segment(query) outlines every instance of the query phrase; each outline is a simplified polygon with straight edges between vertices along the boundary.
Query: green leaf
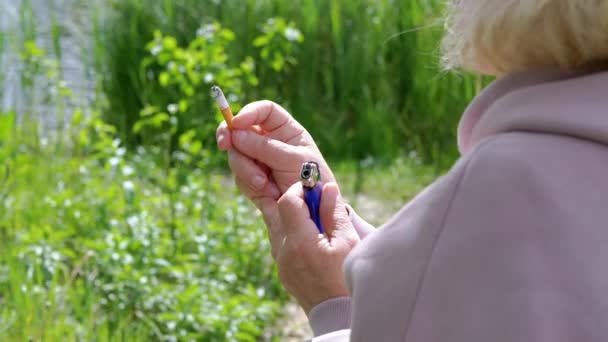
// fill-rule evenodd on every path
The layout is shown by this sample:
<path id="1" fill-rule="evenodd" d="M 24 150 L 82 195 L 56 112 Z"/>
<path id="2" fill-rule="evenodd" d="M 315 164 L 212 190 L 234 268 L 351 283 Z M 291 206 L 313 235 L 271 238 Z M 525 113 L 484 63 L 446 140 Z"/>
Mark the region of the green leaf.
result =
<path id="1" fill-rule="evenodd" d="M 147 106 L 143 108 L 140 112 L 140 116 L 144 117 L 153 115 L 159 111 L 159 108 L 155 106 L 153 106 L 147 105 Z"/>
<path id="2" fill-rule="evenodd" d="M 164 37 L 162 41 L 163 47 L 167 50 L 174 50 L 176 47 L 177 49 L 177 41 L 174 37 L 168 36 L 166 37 Z"/>
<path id="3" fill-rule="evenodd" d="M 187 100 L 185 99 L 183 99 L 179 101 L 179 111 L 183 113 L 187 111 L 188 109 L 189 104 Z"/>
<path id="4" fill-rule="evenodd" d="M 270 41 L 272 37 L 269 35 L 263 35 L 256 37 L 253 41 L 253 46 L 256 47 L 261 47 L 267 45 Z"/>
<path id="5" fill-rule="evenodd" d="M 160 127 L 163 123 L 167 122 L 170 120 L 170 116 L 166 113 L 164 112 L 160 112 L 153 116 L 150 121 L 151 124 L 156 127 Z"/>
<path id="6" fill-rule="evenodd" d="M 285 60 L 283 56 L 277 53 L 275 53 L 273 61 L 271 63 L 271 67 L 277 72 L 282 70 L 285 64 Z"/>
<path id="7" fill-rule="evenodd" d="M 159 76 L 159 82 L 162 87 L 166 87 L 169 84 L 170 80 L 170 75 L 168 72 L 164 71 L 162 71 Z"/>
<path id="8" fill-rule="evenodd" d="M 145 124 L 145 120 L 138 120 L 133 126 L 133 132 L 137 134 L 141 132 L 142 129 Z"/>
<path id="9" fill-rule="evenodd" d="M 15 119 L 16 115 L 15 112 L 9 112 L 4 114 L 0 115 L 0 140 L 5 141 L 9 139 L 12 135 L 13 130 L 15 126 Z"/>

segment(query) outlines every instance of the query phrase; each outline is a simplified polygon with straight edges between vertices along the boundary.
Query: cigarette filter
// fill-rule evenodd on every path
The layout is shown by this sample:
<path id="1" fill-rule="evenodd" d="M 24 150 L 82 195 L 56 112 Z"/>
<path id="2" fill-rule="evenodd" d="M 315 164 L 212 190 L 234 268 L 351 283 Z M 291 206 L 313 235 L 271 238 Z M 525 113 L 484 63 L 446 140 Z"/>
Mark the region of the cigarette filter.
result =
<path id="1" fill-rule="evenodd" d="M 233 115 L 227 100 L 222 91 L 220 87 L 214 85 L 211 89 L 211 95 L 215 98 L 218 105 L 226 122 L 229 129 L 232 129 L 232 123 Z"/>

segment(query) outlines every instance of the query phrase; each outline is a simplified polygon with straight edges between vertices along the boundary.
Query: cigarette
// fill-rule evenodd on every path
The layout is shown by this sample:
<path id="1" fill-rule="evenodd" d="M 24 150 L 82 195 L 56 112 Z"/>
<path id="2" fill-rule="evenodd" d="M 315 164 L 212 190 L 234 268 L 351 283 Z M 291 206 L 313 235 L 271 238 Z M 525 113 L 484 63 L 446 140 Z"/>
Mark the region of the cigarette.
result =
<path id="1" fill-rule="evenodd" d="M 231 110 L 227 100 L 222 91 L 220 87 L 216 86 L 211 87 L 211 94 L 215 99 L 220 109 L 229 129 L 232 129 L 232 124 L 233 114 Z"/>

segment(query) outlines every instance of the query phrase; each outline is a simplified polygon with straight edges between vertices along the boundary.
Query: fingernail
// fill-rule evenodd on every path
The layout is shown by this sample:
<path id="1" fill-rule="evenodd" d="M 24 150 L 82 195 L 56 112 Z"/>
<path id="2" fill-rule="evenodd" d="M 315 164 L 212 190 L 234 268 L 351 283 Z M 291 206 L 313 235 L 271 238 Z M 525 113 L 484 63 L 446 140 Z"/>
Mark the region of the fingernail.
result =
<path id="1" fill-rule="evenodd" d="M 252 184 L 256 190 L 262 190 L 266 183 L 266 177 L 258 175 L 257 176 L 256 175 L 252 181 Z"/>
<path id="2" fill-rule="evenodd" d="M 218 147 L 222 148 L 223 147 L 222 145 L 222 141 L 224 141 L 225 137 L 223 134 L 217 137 L 217 143 Z"/>

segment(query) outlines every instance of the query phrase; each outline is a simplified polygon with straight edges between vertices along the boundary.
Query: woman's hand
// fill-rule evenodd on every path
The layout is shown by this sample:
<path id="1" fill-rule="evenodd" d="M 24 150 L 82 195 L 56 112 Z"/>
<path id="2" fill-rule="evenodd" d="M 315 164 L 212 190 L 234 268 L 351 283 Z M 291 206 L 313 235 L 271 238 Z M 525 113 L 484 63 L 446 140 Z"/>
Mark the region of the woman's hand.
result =
<path id="1" fill-rule="evenodd" d="M 228 130 L 225 122 L 217 128 L 217 143 L 220 150 L 228 150 L 230 167 L 235 175 L 235 181 L 240 190 L 261 210 L 268 229 L 272 250 L 272 255 L 278 266 L 280 279 L 289 292 L 295 297 L 307 313 L 316 305 L 328 299 L 348 295 L 342 270 L 344 260 L 349 252 L 358 243 L 359 238 L 351 222 L 332 173 L 309 133 L 284 109 L 275 103 L 268 101 L 259 101 L 245 106 L 233 120 L 233 131 Z M 301 164 L 310 161 L 318 162 L 324 187 L 321 199 L 320 214 L 322 223 L 325 228 L 325 235 L 318 233 L 315 223 L 311 220 L 307 205 L 303 199 L 303 190 L 299 180 Z"/>
<path id="2" fill-rule="evenodd" d="M 302 163 L 310 161 L 314 161 L 319 164 L 322 182 L 335 182 L 335 178 L 321 154 L 310 134 L 282 107 L 272 101 L 259 101 L 246 105 L 233 120 L 233 131 L 228 130 L 225 121 L 217 128 L 217 146 L 222 150 L 228 150 L 230 167 L 235 175 L 235 181 L 240 190 L 261 209 L 260 202 L 262 198 L 272 198 L 276 200 L 293 184 L 299 181 L 299 174 Z"/>
<path id="3" fill-rule="evenodd" d="M 358 242 L 359 238 L 350 220 L 336 183 L 326 183 L 323 188 L 320 207 L 321 222 L 325 228 L 325 234 L 319 234 L 315 223 L 311 220 L 307 205 L 303 198 L 303 190 L 301 184 L 297 183 L 290 187 L 277 202 L 268 198 L 262 199 L 262 206 L 269 231 L 269 236 L 272 248 L 272 255 L 277 263 L 279 276 L 286 289 L 295 297 L 307 314 L 317 304 L 329 299 L 348 295 L 342 269 L 345 258 Z"/>

